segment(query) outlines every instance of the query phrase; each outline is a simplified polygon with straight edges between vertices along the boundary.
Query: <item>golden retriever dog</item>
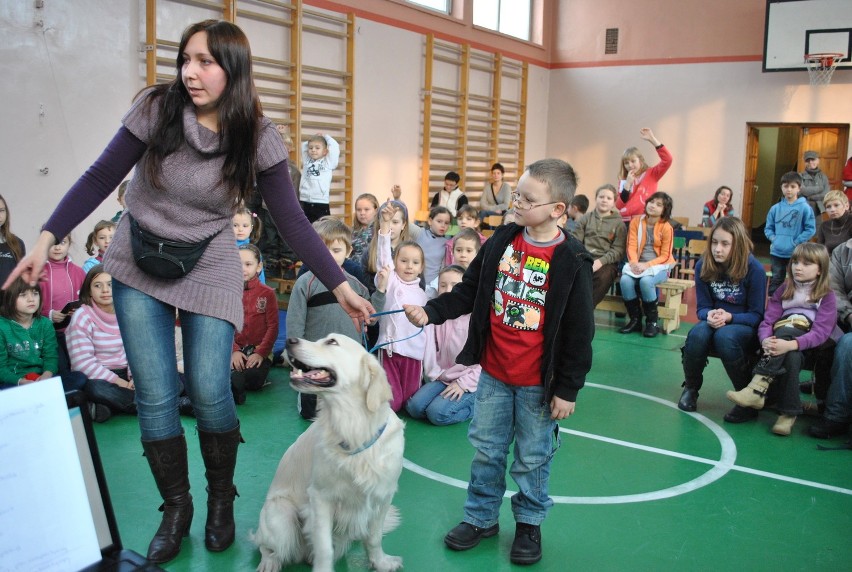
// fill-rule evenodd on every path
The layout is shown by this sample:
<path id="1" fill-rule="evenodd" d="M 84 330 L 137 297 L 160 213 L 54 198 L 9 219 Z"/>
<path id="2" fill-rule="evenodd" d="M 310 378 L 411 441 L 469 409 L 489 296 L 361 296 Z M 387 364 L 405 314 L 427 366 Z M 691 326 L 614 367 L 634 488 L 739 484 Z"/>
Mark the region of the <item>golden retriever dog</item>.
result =
<path id="1" fill-rule="evenodd" d="M 391 390 L 385 374 L 377 360 L 353 340 L 345 336 L 332 334 L 317 342 L 289 338 L 285 347 L 292 366 L 291 385 L 297 391 L 319 395 L 317 419 L 286 451 L 279 464 L 260 515 L 258 530 L 250 536 L 262 554 L 257 572 L 278 572 L 282 566 L 302 562 L 311 563 L 314 571 L 331 571 L 335 561 L 343 555 L 353 540 L 362 540 L 372 568 L 380 572 L 391 572 L 402 568 L 402 558 L 385 554 L 382 548 L 382 536 L 400 524 L 397 510 L 391 503 L 402 467 L 404 445 L 403 424 L 390 408 Z"/>

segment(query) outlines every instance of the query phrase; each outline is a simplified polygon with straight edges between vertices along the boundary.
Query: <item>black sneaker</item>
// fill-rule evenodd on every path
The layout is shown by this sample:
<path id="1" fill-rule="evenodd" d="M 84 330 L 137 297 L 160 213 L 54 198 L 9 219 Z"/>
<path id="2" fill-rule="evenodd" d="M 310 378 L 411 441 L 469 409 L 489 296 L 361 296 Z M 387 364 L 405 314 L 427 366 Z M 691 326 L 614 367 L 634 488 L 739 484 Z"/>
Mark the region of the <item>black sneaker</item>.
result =
<path id="1" fill-rule="evenodd" d="M 526 565 L 534 564 L 542 558 L 540 526 L 523 523 L 517 523 L 515 535 L 510 554 L 510 560 L 513 564 Z"/>
<path id="2" fill-rule="evenodd" d="M 481 528 L 473 525 L 466 522 L 462 522 L 447 533 L 444 539 L 445 544 L 451 549 L 460 551 L 470 549 L 478 545 L 481 539 L 495 536 L 499 531 L 499 523 L 487 528 Z"/>
<path id="3" fill-rule="evenodd" d="M 724 422 L 736 424 L 750 421 L 755 419 L 758 417 L 759 411 L 755 409 L 743 407 L 739 405 L 735 405 L 724 417 Z"/>
<path id="4" fill-rule="evenodd" d="M 90 415 L 93 421 L 98 423 L 102 423 L 110 419 L 112 415 L 111 410 L 105 405 L 98 403 L 90 403 L 89 406 Z"/>
<path id="5" fill-rule="evenodd" d="M 813 437 L 821 439 L 829 439 L 833 437 L 843 435 L 847 433 L 849 429 L 849 424 L 847 423 L 837 422 L 823 417 L 819 421 L 808 429 L 808 433 Z"/>

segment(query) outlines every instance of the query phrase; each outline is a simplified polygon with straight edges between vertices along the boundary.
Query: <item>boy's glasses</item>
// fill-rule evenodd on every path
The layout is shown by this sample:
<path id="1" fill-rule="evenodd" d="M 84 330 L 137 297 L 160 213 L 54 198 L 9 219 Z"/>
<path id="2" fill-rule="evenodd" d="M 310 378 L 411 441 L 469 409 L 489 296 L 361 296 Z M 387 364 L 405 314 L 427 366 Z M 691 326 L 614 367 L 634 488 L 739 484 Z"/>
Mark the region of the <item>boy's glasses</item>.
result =
<path id="1" fill-rule="evenodd" d="M 522 197 L 516 191 L 511 194 L 512 205 L 517 209 L 524 210 L 530 210 L 537 207 L 556 204 L 557 204 L 563 201 L 557 201 L 542 203 L 533 203 Z"/>

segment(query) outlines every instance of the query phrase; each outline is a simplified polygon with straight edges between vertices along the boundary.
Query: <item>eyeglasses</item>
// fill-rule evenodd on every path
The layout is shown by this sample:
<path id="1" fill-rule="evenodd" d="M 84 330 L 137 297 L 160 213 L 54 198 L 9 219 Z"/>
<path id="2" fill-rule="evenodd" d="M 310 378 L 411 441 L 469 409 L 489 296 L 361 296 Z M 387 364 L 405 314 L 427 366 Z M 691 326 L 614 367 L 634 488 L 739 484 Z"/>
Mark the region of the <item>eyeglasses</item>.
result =
<path id="1" fill-rule="evenodd" d="M 537 207 L 551 205 L 559 203 L 563 201 L 557 201 L 542 203 L 533 203 L 521 197 L 519 193 L 513 192 L 511 195 L 512 204 L 516 209 L 525 210 L 530 210 Z"/>

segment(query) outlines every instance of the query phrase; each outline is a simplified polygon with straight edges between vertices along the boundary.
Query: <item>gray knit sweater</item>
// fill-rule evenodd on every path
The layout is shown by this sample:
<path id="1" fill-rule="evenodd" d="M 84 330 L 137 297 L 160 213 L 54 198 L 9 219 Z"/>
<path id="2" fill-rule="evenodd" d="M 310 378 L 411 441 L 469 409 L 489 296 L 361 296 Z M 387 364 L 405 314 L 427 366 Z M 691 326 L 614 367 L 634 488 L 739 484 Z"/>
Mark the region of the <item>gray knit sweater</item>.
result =
<path id="1" fill-rule="evenodd" d="M 128 217 L 122 217 L 104 260 L 105 269 L 119 281 L 177 308 L 226 320 L 239 331 L 243 324 L 242 292 L 243 284 L 239 255 L 230 225 L 235 208 L 221 176 L 225 155 L 220 148 L 219 135 L 198 124 L 193 105 L 187 105 L 183 117 L 185 143 L 163 161 L 159 190 L 153 186 L 141 168 L 137 168 L 127 190 L 127 210 L 144 228 L 161 237 L 184 242 L 196 242 L 217 233 L 192 271 L 180 280 L 163 280 L 148 275 L 136 266 L 131 253 Z M 327 286 L 333 288 L 343 282 L 342 274 L 323 243 L 311 228 L 298 205 L 286 167 L 286 151 L 280 136 L 269 119 L 264 117 L 260 128 L 257 155 L 258 186 L 282 235 L 303 260 L 311 260 L 311 265 Z M 121 130 L 99 159 L 68 193 L 44 228 L 57 236 L 64 236 L 102 200 L 103 189 L 114 189 L 142 156 L 156 124 L 159 104 L 144 105 L 151 92 L 140 96 L 122 120 L 125 128 L 132 136 Z"/>
<path id="2" fill-rule="evenodd" d="M 308 306 L 308 301 L 317 296 L 328 292 L 327 288 L 320 282 L 312 272 L 308 271 L 298 278 L 290 295 L 286 318 L 287 338 L 302 338 L 312 341 L 316 341 L 332 333 L 337 333 L 345 335 L 360 343 L 362 342 L 361 335 L 355 328 L 349 315 L 336 303 Z M 377 313 L 383 311 L 385 300 L 385 294 L 376 290 L 371 297 L 368 290 L 358 279 L 344 271 L 346 279 L 355 292 L 365 299 L 370 299 Z"/>

